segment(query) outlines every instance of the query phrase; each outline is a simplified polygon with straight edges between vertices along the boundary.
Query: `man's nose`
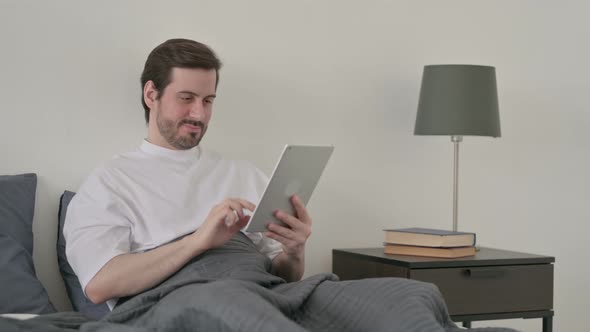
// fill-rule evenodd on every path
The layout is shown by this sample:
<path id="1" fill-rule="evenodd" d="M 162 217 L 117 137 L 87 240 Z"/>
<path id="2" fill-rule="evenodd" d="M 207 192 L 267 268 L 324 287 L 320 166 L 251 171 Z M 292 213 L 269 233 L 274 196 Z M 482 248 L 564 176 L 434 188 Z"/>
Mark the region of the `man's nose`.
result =
<path id="1" fill-rule="evenodd" d="M 193 118 L 201 120 L 203 116 L 205 111 L 205 108 L 203 100 L 201 100 L 197 99 L 191 106 L 189 115 Z"/>

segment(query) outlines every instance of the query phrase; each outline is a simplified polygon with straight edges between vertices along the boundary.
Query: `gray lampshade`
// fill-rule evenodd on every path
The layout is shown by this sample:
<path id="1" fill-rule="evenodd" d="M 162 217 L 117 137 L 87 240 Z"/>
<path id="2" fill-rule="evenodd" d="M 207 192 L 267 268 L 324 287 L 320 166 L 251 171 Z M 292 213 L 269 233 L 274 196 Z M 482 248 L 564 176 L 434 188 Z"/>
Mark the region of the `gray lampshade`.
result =
<path id="1" fill-rule="evenodd" d="M 472 65 L 427 65 L 424 69 L 414 133 L 416 135 L 469 135 L 501 137 L 495 70 L 495 67 Z"/>

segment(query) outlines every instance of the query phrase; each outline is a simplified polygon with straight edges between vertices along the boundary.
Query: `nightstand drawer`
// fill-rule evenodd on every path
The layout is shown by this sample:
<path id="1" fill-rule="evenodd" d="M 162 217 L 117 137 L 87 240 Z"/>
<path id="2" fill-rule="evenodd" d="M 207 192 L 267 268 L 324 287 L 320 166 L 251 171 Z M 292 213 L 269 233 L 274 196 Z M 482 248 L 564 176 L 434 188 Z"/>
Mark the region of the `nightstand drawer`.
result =
<path id="1" fill-rule="evenodd" d="M 553 264 L 541 264 L 539 265 L 519 265 L 476 267 L 414 269 L 410 271 L 410 278 L 433 283 L 437 285 L 444 297 L 451 315 L 459 315 L 538 310 L 548 310 L 553 308 Z"/>
<path id="2" fill-rule="evenodd" d="M 368 278 L 393 277 L 408 278 L 408 273 L 409 269 L 389 264 L 364 259 L 362 257 L 337 253 L 334 253 L 332 271 L 343 280 L 352 280 Z"/>

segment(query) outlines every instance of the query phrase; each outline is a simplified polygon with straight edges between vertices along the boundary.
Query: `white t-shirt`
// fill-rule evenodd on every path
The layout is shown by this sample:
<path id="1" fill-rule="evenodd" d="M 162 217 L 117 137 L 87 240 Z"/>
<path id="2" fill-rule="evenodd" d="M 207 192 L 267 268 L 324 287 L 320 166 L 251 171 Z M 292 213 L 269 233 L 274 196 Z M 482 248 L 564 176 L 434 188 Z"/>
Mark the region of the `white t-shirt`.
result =
<path id="1" fill-rule="evenodd" d="M 223 159 L 216 153 L 198 147 L 188 150 L 172 150 L 144 141 L 138 150 L 117 156 L 96 169 L 81 186 L 68 207 L 64 229 L 67 259 L 78 277 L 83 290 L 102 267 L 110 260 L 119 254 L 136 253 L 155 248 L 194 231 L 204 222 L 212 207 L 227 198 L 242 198 L 257 204 L 269 179 L 261 171 L 248 162 Z M 252 240 L 261 252 L 272 259 L 282 251 L 280 243 L 259 233 L 246 233 Z M 107 302 L 111 310 L 116 302 L 114 298 Z"/>

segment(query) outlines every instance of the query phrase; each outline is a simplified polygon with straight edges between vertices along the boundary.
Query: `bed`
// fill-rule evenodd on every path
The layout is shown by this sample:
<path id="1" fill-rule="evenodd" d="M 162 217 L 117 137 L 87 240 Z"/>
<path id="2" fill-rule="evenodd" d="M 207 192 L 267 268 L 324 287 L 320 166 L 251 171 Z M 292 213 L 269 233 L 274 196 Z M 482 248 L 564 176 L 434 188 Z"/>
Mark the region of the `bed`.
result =
<path id="1" fill-rule="evenodd" d="M 31 228 L 36 179 L 34 173 L 15 176 L 0 176 L 0 282 L 2 289 L 0 313 L 9 315 L 0 315 L 0 331 L 186 331 L 200 330 L 207 331 L 496 331 L 514 331 L 500 328 L 461 329 L 450 320 L 443 297 L 435 285 L 406 279 L 389 278 L 348 281 L 339 281 L 337 276 L 329 273 L 318 274 L 297 282 L 287 283 L 273 273 L 271 261 L 268 257 L 259 253 L 247 236 L 239 233 L 222 247 L 214 249 L 196 257 L 175 274 L 157 286 L 138 295 L 120 301 L 112 312 L 104 311 L 104 305 L 94 305 L 84 298 L 81 289 L 75 289 L 75 275 L 67 275 L 67 261 L 60 261 L 60 269 L 75 311 L 67 312 L 56 312 L 40 282 L 36 278 L 31 256 L 32 250 L 32 235 Z M 74 193 L 67 192 L 62 196 L 59 217 L 62 228 L 65 208 Z M 65 245 L 58 236 L 58 256 Z"/>

